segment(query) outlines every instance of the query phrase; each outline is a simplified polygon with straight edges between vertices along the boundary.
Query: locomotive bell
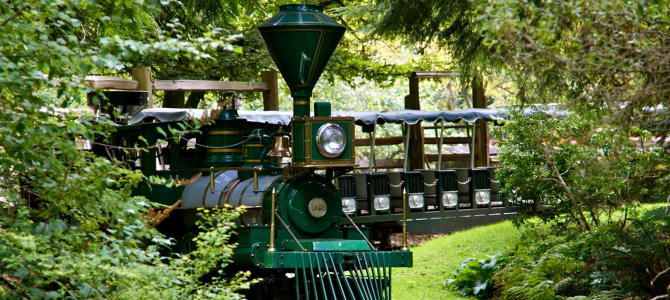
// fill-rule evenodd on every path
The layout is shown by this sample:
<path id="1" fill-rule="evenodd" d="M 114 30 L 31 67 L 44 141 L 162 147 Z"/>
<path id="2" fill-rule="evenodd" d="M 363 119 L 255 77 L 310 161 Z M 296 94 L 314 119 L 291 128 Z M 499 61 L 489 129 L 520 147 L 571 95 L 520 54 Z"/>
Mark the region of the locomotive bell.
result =
<path id="1" fill-rule="evenodd" d="M 291 153 L 289 149 L 289 137 L 287 136 L 276 136 L 274 138 L 272 150 L 268 152 L 267 156 L 278 157 L 290 157 Z"/>
<path id="2" fill-rule="evenodd" d="M 294 117 L 310 117 L 310 99 L 314 87 L 334 51 L 345 32 L 346 28 L 323 13 L 323 8 L 317 5 L 295 4 L 281 6 L 278 13 L 256 29 L 290 89 L 294 102 Z"/>

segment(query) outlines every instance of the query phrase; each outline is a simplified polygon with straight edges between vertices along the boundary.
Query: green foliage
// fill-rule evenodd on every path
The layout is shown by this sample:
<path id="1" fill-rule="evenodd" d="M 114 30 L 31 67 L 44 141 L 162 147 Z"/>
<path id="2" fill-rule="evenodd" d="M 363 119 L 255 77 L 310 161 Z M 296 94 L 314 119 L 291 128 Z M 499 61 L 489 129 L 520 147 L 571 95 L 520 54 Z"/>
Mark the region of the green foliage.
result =
<path id="1" fill-rule="evenodd" d="M 668 150 L 664 142 L 668 132 L 668 65 L 659 63 L 660 57 L 666 57 L 670 31 L 667 25 L 670 8 L 665 1 L 514 1 L 500 0 L 478 4 L 481 26 L 485 29 L 484 42 L 492 53 L 504 60 L 519 89 L 514 102 L 523 108 L 535 109 L 537 104 L 560 103 L 569 115 L 563 118 L 548 118 L 543 116 L 517 117 L 502 130 L 509 138 L 502 142 L 503 153 L 500 157 L 505 169 L 497 173 L 505 183 L 502 192 L 510 202 L 530 209 L 541 206 L 545 209 L 540 216 L 553 230 L 545 242 L 525 240 L 535 248 L 529 258 L 505 271 L 509 278 L 502 289 L 521 298 L 538 292 L 528 290 L 535 287 L 563 296 L 587 296 L 598 298 L 651 297 L 666 293 L 667 283 L 648 285 L 652 278 L 668 268 L 664 229 L 667 225 L 663 219 L 643 219 L 633 215 L 634 208 L 641 202 L 664 200 L 668 197 L 667 184 L 670 180 Z M 568 259 L 584 263 L 583 269 L 565 270 L 559 283 L 554 278 L 543 287 L 525 277 L 515 281 L 512 274 L 535 270 L 541 254 L 554 248 L 550 245 L 565 247 L 560 253 Z M 652 136 L 661 137 L 656 144 L 649 146 Z M 632 142 L 631 136 L 639 137 L 638 141 Z"/>
<path id="2" fill-rule="evenodd" d="M 668 66 L 659 60 L 667 56 L 668 50 L 666 46 L 670 35 L 668 26 L 670 7 L 666 1 L 586 1 L 582 0 L 560 1 L 517 1 L 499 0 L 482 2 L 479 6 L 481 26 L 486 29 L 484 42 L 495 55 L 503 59 L 511 70 L 516 70 L 516 81 L 520 89 L 517 99 L 520 103 L 555 102 L 566 102 L 576 106 L 577 110 L 583 112 L 598 112 L 606 123 L 622 125 L 625 130 L 635 125 L 642 126 L 664 136 L 668 133 L 667 111 L 644 110 L 660 105 L 668 107 L 668 92 L 666 84 L 668 77 Z"/>
<path id="3" fill-rule="evenodd" d="M 581 232 L 574 227 L 561 230 L 548 226 L 538 226 L 538 224 L 527 224 L 524 228 L 521 240 L 515 249 L 503 256 L 502 268 L 494 275 L 494 283 L 500 296 L 507 299 L 550 299 L 554 298 L 584 296 L 601 299 L 614 299 L 627 298 L 632 296 L 646 298 L 664 294 L 670 278 L 660 275 L 654 284 L 650 285 L 651 280 L 670 266 L 670 258 L 667 254 L 668 246 L 666 234 L 668 227 L 668 221 L 638 216 L 637 212 L 631 212 L 632 217 L 625 224 L 617 223 L 609 223 L 599 226 L 588 232 Z M 652 213 L 645 216 L 657 215 Z"/>
<path id="4" fill-rule="evenodd" d="M 374 7 L 368 7 L 371 17 L 374 21 L 372 26 L 374 35 L 402 40 L 412 47 L 417 47 L 421 53 L 431 45 L 436 44 L 451 57 L 460 74 L 461 81 L 467 86 L 474 80 L 483 74 L 490 75 L 494 77 L 500 75 L 499 71 L 503 69 L 504 63 L 495 55 L 491 55 L 488 45 L 484 43 L 487 29 L 481 21 L 478 5 L 486 2 L 474 1 L 423 0 L 419 1 L 392 0 L 379 0 Z"/>
<path id="5" fill-rule="evenodd" d="M 146 180 L 141 173 L 128 170 L 121 161 L 101 158 L 79 148 L 76 139 L 93 141 L 107 136 L 115 127 L 104 119 L 82 114 L 62 114 L 52 107 L 83 103 L 84 93 L 92 91 L 83 84 L 83 77 L 97 68 L 107 67 L 118 69 L 153 55 L 163 55 L 176 58 L 208 59 L 206 52 L 232 49 L 231 45 L 215 36 L 182 40 L 177 37 L 162 37 L 133 40 L 122 38 L 121 26 L 131 32 L 138 21 L 132 13 L 152 13 L 161 10 L 160 4 L 132 1 L 2 1 L 0 12 L 0 299 L 76 298 L 165 299 L 198 298 L 240 298 L 233 292 L 243 285 L 245 274 L 232 274 L 226 279 L 200 279 L 208 266 L 218 268 L 229 261 L 231 245 L 221 246 L 228 238 L 229 223 L 223 221 L 235 214 L 226 210 L 203 218 L 203 236 L 198 239 L 199 249 L 192 255 L 181 257 L 164 256 L 172 243 L 147 225 L 146 214 L 150 203 L 140 197 L 133 196 L 131 189 Z M 82 22 L 81 16 L 96 24 L 97 36 L 89 36 L 92 24 Z M 209 230 L 221 240 L 216 240 Z"/>
<path id="6" fill-rule="evenodd" d="M 479 253 L 503 253 L 519 239 L 519 230 L 512 225 L 510 221 L 504 221 L 498 223 L 472 228 L 436 238 L 411 249 L 414 259 L 414 264 L 412 268 L 398 268 L 393 270 L 393 299 L 470 299 L 471 297 L 462 296 L 455 290 L 445 288 L 444 283 L 448 278 L 452 278 L 453 274 L 463 261 L 469 257 L 475 256 Z M 497 261 L 495 265 L 500 265 L 501 261 Z"/>
<path id="7" fill-rule="evenodd" d="M 462 263 L 454 273 L 455 279 L 446 280 L 445 285 L 456 290 L 463 296 L 474 295 L 482 298 L 489 297 L 492 293 L 493 288 L 492 279 L 496 265 L 497 257 L 495 256 L 490 256 L 480 255 L 475 258 L 468 258 Z"/>
<path id="8" fill-rule="evenodd" d="M 628 207 L 647 200 L 650 195 L 662 196 L 665 191 L 659 182 L 667 181 L 670 174 L 664 169 L 669 163 L 662 147 L 648 150 L 638 149 L 621 128 L 601 123 L 597 113 L 584 112 L 580 114 L 574 113 L 562 118 L 534 114 L 528 117 L 517 114 L 501 128 L 496 129 L 497 134 L 507 136 L 499 142 L 502 153 L 499 157 L 505 167 L 497 173 L 504 182 L 500 192 L 510 204 L 533 210 L 542 205 L 545 210 L 541 217 L 558 225 L 574 223 L 585 231 L 602 223 L 603 219 L 612 220 L 615 209 Z"/>
<path id="9" fill-rule="evenodd" d="M 494 279 L 497 285 L 504 288 L 501 289 L 502 296 L 506 299 L 560 299 L 556 295 L 554 288 L 557 282 L 563 283 L 567 272 L 575 270 L 581 265 L 572 258 L 566 256 L 561 252 L 565 250 L 565 245 L 558 244 L 547 251 L 536 260 L 521 255 L 507 257 L 508 263 L 495 275 Z"/>
<path id="10" fill-rule="evenodd" d="M 222 209 L 201 209 L 199 214 L 200 220 L 196 222 L 200 232 L 194 239 L 197 248 L 192 252 L 182 257 L 172 260 L 170 266 L 177 274 L 182 276 L 177 295 L 190 295 L 189 298 L 196 299 L 241 299 L 240 295 L 233 293 L 241 289 L 249 289 L 250 285 L 256 281 L 249 281 L 250 272 L 240 272 L 236 274 L 225 274 L 222 269 L 231 263 L 233 251 L 236 244 L 230 243 L 231 231 L 235 226 L 232 220 L 238 217 L 244 210 L 228 206 Z M 167 285 L 166 289 L 171 288 Z"/>

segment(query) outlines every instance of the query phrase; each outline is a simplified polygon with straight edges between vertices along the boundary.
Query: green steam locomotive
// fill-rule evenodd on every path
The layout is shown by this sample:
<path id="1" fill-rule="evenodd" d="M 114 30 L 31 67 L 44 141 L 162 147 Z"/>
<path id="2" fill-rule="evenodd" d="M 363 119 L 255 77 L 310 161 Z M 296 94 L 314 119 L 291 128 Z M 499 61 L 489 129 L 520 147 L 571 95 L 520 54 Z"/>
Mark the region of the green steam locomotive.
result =
<path id="1" fill-rule="evenodd" d="M 142 92 L 118 91 L 104 92 L 109 102 L 132 118 L 122 121 L 108 143 L 127 149 L 135 145 L 156 145 L 142 152 L 102 149 L 101 155 L 113 155 L 149 176 L 188 182 L 177 186 L 146 184 L 137 188 L 136 193 L 156 202 L 177 207 L 159 227 L 162 232 L 178 241 L 175 251 L 187 253 L 193 249 L 192 240 L 196 233 L 197 208 L 244 207 L 245 211 L 236 221 L 236 247 L 231 268 L 252 271 L 252 275 L 264 279 L 249 294 L 262 300 L 268 297 L 291 299 L 390 299 L 392 267 L 412 267 L 413 257 L 407 246 L 407 231 L 416 234 L 445 232 L 507 218 L 517 213 L 498 202 L 494 168 L 474 168 L 474 134 L 470 146 L 470 168 L 441 170 L 444 122 L 468 122 L 473 133 L 478 120 L 493 121 L 507 118 L 506 113 L 490 109 L 470 109 L 457 111 L 333 112 L 329 102 L 311 103 L 312 90 L 345 31 L 344 27 L 324 14 L 321 7 L 313 5 L 283 5 L 280 12 L 257 29 L 289 88 L 293 99 L 293 112 L 252 112 L 237 110 L 235 103 L 223 104 L 209 115 L 201 110 L 167 109 L 143 109 L 148 95 Z M 405 124 L 404 152 L 409 153 L 409 126 L 420 122 L 441 124 L 437 170 L 408 170 L 406 154 L 403 172 L 378 172 L 375 167 L 375 126 L 384 123 Z M 370 158 L 367 172 L 352 172 L 356 166 L 355 125 L 370 135 Z M 188 119 L 208 123 L 197 131 L 183 130 Z M 390 234 L 401 234 L 401 248 L 389 251 Z"/>
<path id="2" fill-rule="evenodd" d="M 284 290 L 283 295 L 291 299 L 331 298 L 336 299 L 390 299 L 391 268 L 412 266 L 412 254 L 405 245 L 401 251 L 378 251 L 370 240 L 369 227 L 357 226 L 344 211 L 340 190 L 333 183 L 336 178 L 352 170 L 355 165 L 354 118 L 332 116 L 330 102 L 315 103 L 312 115 L 310 99 L 312 90 L 345 31 L 344 27 L 324 14 L 321 7 L 312 5 L 283 5 L 279 13 L 257 29 L 271 55 L 291 90 L 294 107 L 292 119 L 283 123 L 272 122 L 272 116 L 260 114 L 240 116 L 233 103 L 224 107 L 208 125 L 202 127 L 198 133 L 188 133 L 175 136 L 170 129 L 179 127 L 183 111 L 166 109 L 146 110 L 135 117 L 144 118 L 144 122 L 119 126 L 111 138 L 112 145 L 126 146 L 144 143 L 157 146 L 128 159 L 133 154 L 119 151 L 116 155 L 130 162 L 147 176 L 189 179 L 189 185 L 171 186 L 146 184 L 137 189 L 137 193 L 157 202 L 172 205 L 181 199 L 181 204 L 159 228 L 168 235 L 179 240 L 178 251 L 189 252 L 198 208 L 245 207 L 246 211 L 237 220 L 237 245 L 233 257 L 235 269 L 252 270 L 252 275 L 266 278 L 265 283 Z M 133 98 L 144 97 L 138 92 L 110 92 L 106 95 L 112 102 L 130 104 Z M 290 164 L 282 163 L 282 157 L 290 157 Z M 164 121 L 154 122 L 147 121 L 149 116 Z"/>

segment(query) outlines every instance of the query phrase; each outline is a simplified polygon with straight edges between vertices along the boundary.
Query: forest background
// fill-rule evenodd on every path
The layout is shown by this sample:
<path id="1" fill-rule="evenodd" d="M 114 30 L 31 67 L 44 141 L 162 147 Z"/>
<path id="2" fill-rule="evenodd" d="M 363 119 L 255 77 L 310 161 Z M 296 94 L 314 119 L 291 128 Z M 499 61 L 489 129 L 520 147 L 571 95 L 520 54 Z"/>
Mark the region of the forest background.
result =
<path id="1" fill-rule="evenodd" d="M 670 6 L 667 1 L 446 1 L 371 0 L 319 2 L 349 30 L 316 89 L 315 100 L 333 101 L 336 110 L 393 110 L 402 108 L 408 74 L 415 70 L 455 70 L 460 76 L 452 81 L 428 81 L 422 86 L 425 109 L 467 108 L 470 86 L 484 83 L 490 105 L 511 105 L 517 109 L 559 102 L 569 114 L 564 118 L 548 118 L 540 113 L 527 117 L 512 110 L 513 118 L 496 133 L 507 137 L 501 142 L 503 197 L 525 208 L 550 207 L 540 219 L 548 225 L 527 230 L 519 245 L 512 246 L 492 276 L 472 281 L 478 289 L 509 298 L 586 296 L 608 298 L 665 296 L 669 282 L 668 220 L 664 211 L 641 215 L 634 212 L 639 203 L 667 199 L 670 184 L 668 146 L 670 87 Z M 208 297 L 235 298 L 233 291 L 248 284 L 243 273 L 231 281 L 200 281 L 201 276 L 222 263 L 218 258 L 229 257 L 227 214 L 209 214 L 200 225 L 209 230 L 198 238 L 199 250 L 188 256 L 166 257 L 160 253 L 170 243 L 151 227 L 156 215 L 147 200 L 131 196 L 130 189 L 141 181 L 154 180 L 120 167 L 122 163 L 99 158 L 79 149 L 71 137 L 90 139 L 96 134 L 108 134 L 112 125 L 51 114 L 53 107 L 83 107 L 88 89 L 82 77 L 95 74 L 128 77 L 133 67 L 151 66 L 154 79 L 192 79 L 258 81 L 260 71 L 275 68 L 252 29 L 277 11 L 278 6 L 291 1 L 37 1 L 3 0 L 0 8 L 0 232 L 0 294 L 16 298 L 151 298 Z M 218 94 L 172 92 L 156 95 L 156 106 L 211 108 Z M 253 95 L 243 95 L 243 108 L 259 109 L 260 100 Z M 291 109 L 284 86 L 279 107 Z M 640 148 L 629 137 L 649 141 Z M 519 227 L 529 220 L 518 219 Z M 475 293 L 473 285 L 464 292 Z"/>

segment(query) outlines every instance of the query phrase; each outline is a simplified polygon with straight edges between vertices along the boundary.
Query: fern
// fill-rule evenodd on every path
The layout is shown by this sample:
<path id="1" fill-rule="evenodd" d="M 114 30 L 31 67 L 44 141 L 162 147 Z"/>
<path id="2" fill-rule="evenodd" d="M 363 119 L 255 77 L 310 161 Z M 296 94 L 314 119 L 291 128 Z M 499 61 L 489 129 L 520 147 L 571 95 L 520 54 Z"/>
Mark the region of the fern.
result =
<path id="1" fill-rule="evenodd" d="M 555 289 L 556 283 L 565 279 L 570 272 L 579 268 L 582 264 L 562 253 L 567 250 L 566 244 L 560 244 L 553 247 L 543 255 L 536 262 L 528 257 L 515 257 L 502 269 L 494 275 L 493 279 L 495 283 L 502 291 L 502 298 L 507 299 L 558 299 L 555 293 Z"/>

